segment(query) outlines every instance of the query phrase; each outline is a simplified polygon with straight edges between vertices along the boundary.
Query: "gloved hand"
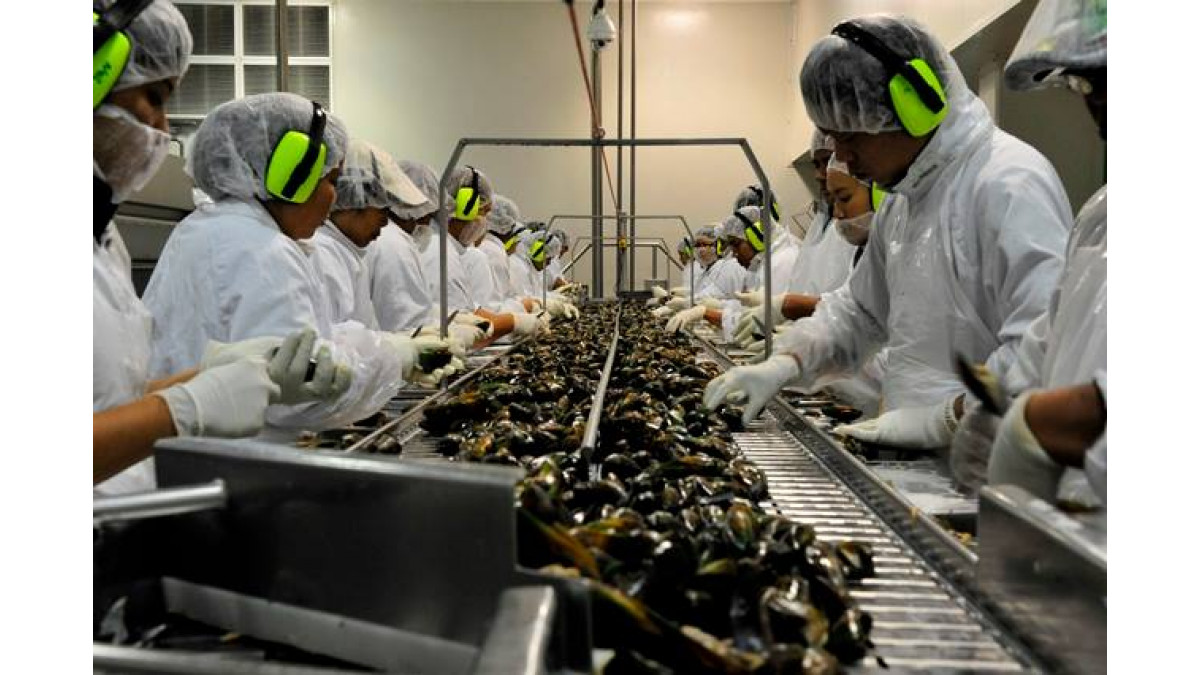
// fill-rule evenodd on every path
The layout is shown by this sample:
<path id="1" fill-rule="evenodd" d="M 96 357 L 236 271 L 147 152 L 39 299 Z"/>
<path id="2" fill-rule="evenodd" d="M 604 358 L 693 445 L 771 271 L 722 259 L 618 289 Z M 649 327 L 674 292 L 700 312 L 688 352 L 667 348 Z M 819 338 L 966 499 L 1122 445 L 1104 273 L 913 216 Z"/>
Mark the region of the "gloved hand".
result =
<path id="1" fill-rule="evenodd" d="M 799 377 L 801 370 L 798 362 L 791 355 L 777 355 L 759 364 L 735 367 L 711 381 L 706 387 L 703 402 L 706 409 L 713 410 L 724 401 L 743 397 L 747 398 L 742 419 L 745 424 L 749 424 L 761 411 L 774 395 L 790 381 Z"/>
<path id="2" fill-rule="evenodd" d="M 930 406 L 905 408 L 890 411 L 876 418 L 853 424 L 836 427 L 833 432 L 865 441 L 899 447 L 925 449 L 947 447 L 951 442 L 958 424 L 954 414 L 954 398 L 943 403 Z"/>
<path id="3" fill-rule="evenodd" d="M 676 311 L 679 311 L 687 308 L 692 305 L 691 301 L 687 298 L 683 297 L 674 297 L 666 303 L 666 307 L 670 308 Z"/>
<path id="4" fill-rule="evenodd" d="M 672 293 L 664 288 L 659 286 L 652 286 L 651 290 L 653 297 L 657 299 L 662 299 L 670 297 Z"/>
<path id="5" fill-rule="evenodd" d="M 271 403 L 294 404 L 320 400 L 335 400 L 349 389 L 353 374 L 348 366 L 336 363 L 328 346 L 322 346 L 314 359 L 312 354 L 317 338 L 314 330 L 306 329 L 285 337 L 268 364 L 268 375 L 279 387 L 279 392 Z M 308 379 L 308 371 L 315 360 L 315 367 L 312 377 Z"/>
<path id="6" fill-rule="evenodd" d="M 483 334 L 480 339 L 485 339 L 493 334 L 493 328 L 490 320 L 485 317 L 473 313 L 461 312 L 454 315 L 452 323 L 479 329 Z"/>
<path id="7" fill-rule="evenodd" d="M 706 296 L 698 299 L 696 305 L 701 305 L 709 309 L 719 310 L 723 309 L 723 303 L 718 299 L 711 296 Z"/>
<path id="8" fill-rule="evenodd" d="M 204 370 L 233 362 L 246 357 L 260 357 L 265 360 L 269 360 L 273 351 L 281 345 L 284 338 L 277 336 L 263 336 L 230 343 L 209 340 L 206 345 L 205 350 L 199 365 L 199 370 Z"/>
<path id="9" fill-rule="evenodd" d="M 670 288 L 671 295 L 678 297 L 684 297 L 689 295 L 689 287 L 681 285 L 682 286 L 678 286 Z"/>
<path id="10" fill-rule="evenodd" d="M 663 306 L 651 311 L 651 313 L 655 318 L 664 319 L 670 317 L 678 311 L 670 306 Z"/>
<path id="11" fill-rule="evenodd" d="M 570 282 L 557 288 L 556 291 L 563 294 L 572 294 L 576 292 L 580 287 L 579 283 Z"/>
<path id="12" fill-rule="evenodd" d="M 773 326 L 779 326 L 787 320 L 783 313 L 783 305 L 787 294 L 777 294 L 772 298 L 770 303 L 762 304 L 747 309 L 740 314 L 734 334 L 734 341 L 743 346 L 747 346 L 754 341 L 759 339 L 765 329 L 767 312 L 771 313 Z"/>
<path id="13" fill-rule="evenodd" d="M 1025 414 L 1026 406 L 1032 392 L 1026 392 L 1016 399 L 1000 422 L 988 465 L 987 475 L 988 483 L 992 485 L 1012 484 L 1020 486 L 1036 497 L 1051 502 L 1055 500 L 1064 467 L 1048 456 L 1037 441 L 1027 423 Z"/>
<path id="14" fill-rule="evenodd" d="M 465 369 L 465 364 L 457 357 L 452 357 L 450 362 L 445 366 L 436 369 L 429 373 L 419 372 L 415 373 L 412 378 L 412 382 L 418 385 L 428 387 L 436 387 L 442 380 L 455 374 Z"/>
<path id="15" fill-rule="evenodd" d="M 490 331 L 487 332 L 475 325 L 453 322 L 448 327 L 448 336 L 447 340 L 450 346 L 451 353 L 456 356 L 463 356 L 478 342 L 486 338 Z"/>
<path id="16" fill-rule="evenodd" d="M 954 478 L 968 493 L 973 494 L 987 481 L 988 464 L 994 442 L 998 429 L 1000 418 L 984 409 L 978 401 L 973 400 L 967 405 L 952 442 L 949 463 Z"/>
<path id="17" fill-rule="evenodd" d="M 902 408 L 884 413 L 879 417 L 854 424 L 843 425 L 833 430 L 835 434 L 840 434 L 865 441 L 903 448 L 943 448 L 949 446 L 959 422 L 954 418 L 954 399 L 950 399 L 942 404 L 920 407 Z"/>
<path id="18" fill-rule="evenodd" d="M 541 333 L 550 333 L 549 316 L 544 313 L 535 314 L 527 313 L 513 313 L 514 321 L 514 326 L 513 333 L 519 336 L 531 336 Z"/>
<path id="19" fill-rule="evenodd" d="M 742 305 L 746 307 L 755 307 L 763 304 L 764 298 L 764 293 L 762 289 L 746 292 L 735 292 L 735 296 Z"/>
<path id="20" fill-rule="evenodd" d="M 563 299 L 548 296 L 547 301 L 547 309 L 551 316 L 557 318 L 576 319 L 579 315 L 579 311 L 573 304 Z"/>
<path id="21" fill-rule="evenodd" d="M 188 381 L 154 392 L 166 402 L 178 436 L 240 437 L 258 434 L 264 423 L 265 412 L 272 398 L 279 395 L 279 386 L 272 381 L 267 372 L 267 362 L 261 357 L 248 357 L 203 370 Z"/>
<path id="22" fill-rule="evenodd" d="M 402 375 L 406 380 L 411 380 L 418 374 L 423 372 L 428 374 L 437 369 L 425 369 L 421 367 L 421 354 L 431 355 L 439 350 L 450 350 L 450 343 L 435 336 L 420 336 L 413 338 L 395 333 L 383 333 L 384 337 L 400 356 Z"/>
<path id="23" fill-rule="evenodd" d="M 704 318 L 707 308 L 702 305 L 697 305 L 677 313 L 667 322 L 666 329 L 669 332 L 677 332 Z"/>

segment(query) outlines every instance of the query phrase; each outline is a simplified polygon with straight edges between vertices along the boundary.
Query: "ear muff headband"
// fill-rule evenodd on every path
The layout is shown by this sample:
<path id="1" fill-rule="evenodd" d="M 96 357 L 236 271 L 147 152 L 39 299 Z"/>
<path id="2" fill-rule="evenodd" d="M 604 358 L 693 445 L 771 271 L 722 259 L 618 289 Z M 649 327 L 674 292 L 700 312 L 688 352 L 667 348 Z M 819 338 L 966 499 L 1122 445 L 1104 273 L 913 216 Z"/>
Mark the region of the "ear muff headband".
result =
<path id="1" fill-rule="evenodd" d="M 455 219 L 466 221 L 474 221 L 478 216 L 481 204 L 479 197 L 479 173 L 472 167 L 468 166 L 472 175 L 470 187 L 459 188 L 455 196 Z"/>
<path id="2" fill-rule="evenodd" d="M 93 10 L 93 110 L 95 110 L 108 95 L 119 80 L 131 54 L 133 46 L 128 36 L 123 32 L 153 0 L 121 0 L 104 12 Z"/>
<path id="3" fill-rule="evenodd" d="M 925 60 L 918 58 L 906 60 L 869 32 L 852 22 L 843 22 L 833 29 L 832 34 L 843 38 L 867 52 L 882 63 L 889 77 L 888 87 L 891 101 L 898 118 L 908 134 L 914 137 L 923 137 L 932 132 L 944 119 L 948 109 L 943 87 L 931 68 Z"/>
<path id="4" fill-rule="evenodd" d="M 772 198 L 770 207 L 772 217 L 776 222 L 780 222 L 780 212 L 778 202 Z M 760 207 L 762 206 L 764 199 L 763 190 L 759 187 L 755 185 L 751 185 L 747 187 L 758 197 Z"/>
<path id="5" fill-rule="evenodd" d="M 878 183 L 872 182 L 870 189 L 870 198 L 872 211 L 878 211 L 882 205 L 887 195 L 887 193 Z"/>
<path id="6" fill-rule="evenodd" d="M 765 250 L 764 235 L 761 222 L 753 222 L 747 217 L 738 211 L 733 214 L 745 225 L 745 235 L 752 248 L 757 252 L 761 252 Z"/>
<path id="7" fill-rule="evenodd" d="M 276 145 L 269 160 L 265 181 L 267 192 L 273 197 L 297 204 L 306 203 L 312 195 L 320 179 L 327 153 L 323 138 L 327 117 L 319 102 L 313 101 L 313 114 L 308 133 L 291 130 L 285 133 Z"/>
<path id="8" fill-rule="evenodd" d="M 511 251 L 517 242 L 521 233 L 525 231 L 526 228 L 523 227 L 517 228 L 504 240 L 503 245 L 506 252 Z"/>

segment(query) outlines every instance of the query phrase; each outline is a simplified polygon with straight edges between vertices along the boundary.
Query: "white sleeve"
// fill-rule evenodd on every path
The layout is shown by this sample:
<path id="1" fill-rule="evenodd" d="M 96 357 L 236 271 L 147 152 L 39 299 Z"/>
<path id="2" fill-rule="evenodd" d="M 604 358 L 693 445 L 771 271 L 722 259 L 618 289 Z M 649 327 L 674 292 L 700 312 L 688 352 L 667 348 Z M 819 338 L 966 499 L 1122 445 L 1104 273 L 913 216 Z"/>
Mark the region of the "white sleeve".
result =
<path id="1" fill-rule="evenodd" d="M 355 303 L 354 281 L 350 271 L 336 252 L 332 251 L 330 247 L 339 245 L 318 232 L 313 239 L 314 248 L 311 259 L 331 310 L 331 320 L 337 322 L 349 319 L 354 311 Z"/>
<path id="2" fill-rule="evenodd" d="M 386 242 L 382 236 L 370 249 L 366 258 L 366 262 L 370 276 L 371 296 L 380 328 L 389 331 L 411 331 L 427 321 L 433 304 L 416 255 L 407 256 L 394 242 Z"/>
<path id="3" fill-rule="evenodd" d="M 790 352 L 799 356 L 802 364 L 800 385 L 804 387 L 820 386 L 832 380 L 854 374 L 887 340 L 886 326 L 889 309 L 889 298 L 886 277 L 886 258 L 887 232 L 880 225 L 883 218 L 876 218 L 876 225 L 862 258 L 847 283 L 837 290 L 823 295 L 813 315 L 799 321 L 779 339 L 778 353 Z"/>

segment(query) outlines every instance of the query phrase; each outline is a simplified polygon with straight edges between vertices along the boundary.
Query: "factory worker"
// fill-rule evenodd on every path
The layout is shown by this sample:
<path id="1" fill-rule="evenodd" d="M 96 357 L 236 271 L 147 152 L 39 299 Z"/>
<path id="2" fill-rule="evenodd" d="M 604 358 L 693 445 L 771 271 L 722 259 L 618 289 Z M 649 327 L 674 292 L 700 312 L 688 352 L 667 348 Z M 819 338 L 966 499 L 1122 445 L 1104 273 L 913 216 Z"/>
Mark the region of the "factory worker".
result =
<path id="1" fill-rule="evenodd" d="M 345 162 L 336 183 L 337 196 L 329 218 L 317 231 L 311 241 L 314 246 L 312 260 L 327 293 L 333 324 L 355 319 L 370 329 L 379 327 L 371 297 L 371 277 L 365 259 L 370 244 L 378 238 L 388 221 L 388 210 L 427 205 L 429 200 L 402 171 L 391 156 L 361 139 L 352 139 L 347 147 Z"/>
<path id="2" fill-rule="evenodd" d="M 329 351 L 319 354 L 320 377 L 309 383 L 295 377 L 294 365 L 301 365 L 304 373 L 312 356 L 314 335 L 302 332 L 272 340 L 272 347 L 284 347 L 270 358 L 258 344 L 210 344 L 210 359 L 199 368 L 180 371 L 158 380 L 150 380 L 152 318 L 133 288 L 130 257 L 112 218 L 119 202 L 142 189 L 162 164 L 169 140 L 166 103 L 186 71 L 193 41 L 184 18 L 171 3 L 157 0 L 135 14 L 124 14 L 103 2 L 94 21 L 93 210 L 93 481 L 96 495 L 112 495 L 154 489 L 153 444 L 162 437 L 199 435 L 232 437 L 253 435 L 261 429 L 268 404 L 287 395 L 335 395 L 335 387 L 348 385 L 345 371 L 336 383 Z M 129 49 L 126 59 L 112 54 L 117 30 L 128 40 Z"/>
<path id="3" fill-rule="evenodd" d="M 478 247 L 487 232 L 483 227 L 478 227 L 474 233 L 474 238 L 464 242 L 464 250 L 462 254 L 463 267 L 467 272 L 470 295 L 474 304 L 479 308 L 494 312 L 502 309 L 502 302 L 496 301 L 498 291 L 495 279 L 491 270 L 487 254 Z"/>
<path id="4" fill-rule="evenodd" d="M 830 258 L 844 267 L 839 274 L 827 274 L 821 279 L 808 278 L 806 282 L 811 292 L 788 292 L 775 294 L 770 303 L 763 303 L 761 293 L 742 294 L 738 297 L 743 303 L 755 308 L 740 315 L 734 335 L 735 340 L 745 346 L 761 338 L 759 325 L 765 324 L 767 311 L 772 314 L 774 325 L 811 316 L 820 300 L 821 294 L 836 290 L 844 283 L 861 257 L 869 237 L 873 214 L 870 185 L 853 177 L 846 164 L 831 157 L 823 174 L 823 182 L 831 207 L 831 218 L 825 223 L 831 233 L 818 244 L 836 240 L 840 242 L 837 249 L 824 244 L 822 252 L 830 256 L 823 261 L 810 258 L 809 262 L 831 271 Z M 840 250 L 848 250 L 852 255 L 842 256 Z M 793 282 L 801 277 L 795 275 Z"/>
<path id="5" fill-rule="evenodd" d="M 832 155 L 833 139 L 819 129 L 814 132 L 811 149 L 815 176 L 819 191 L 818 199 L 814 203 L 812 218 L 797 256 L 796 264 L 788 284 L 789 289 L 797 293 L 816 295 L 833 290 L 842 285 L 848 277 L 851 267 L 850 262 L 856 251 L 854 247 L 841 237 L 837 236 L 831 204 L 832 198 L 826 184 L 827 166 Z"/>
<path id="6" fill-rule="evenodd" d="M 690 277 L 687 273 L 694 261 L 695 255 L 693 239 L 684 236 L 677 244 L 677 251 L 684 274 L 685 283 Z"/>
<path id="7" fill-rule="evenodd" d="M 424 376 L 419 356 L 448 349 L 443 341 L 369 330 L 354 321 L 335 323 L 315 265 L 309 240 L 325 220 L 337 194 L 335 187 L 348 143 L 345 125 L 314 102 L 294 94 L 271 93 L 249 96 L 220 105 L 209 113 L 194 136 L 186 170 L 197 184 L 215 203 L 192 213 L 177 225 L 167 242 L 145 292 L 145 300 L 154 317 L 154 371 L 165 374 L 205 363 L 207 340 L 226 342 L 286 334 L 312 325 L 339 365 L 354 372 L 349 388 L 336 399 L 270 408 L 267 423 L 282 429 L 318 429 L 347 425 L 377 412 L 405 380 Z"/>
<path id="8" fill-rule="evenodd" d="M 517 204 L 509 198 L 502 195 L 494 195 L 492 209 L 486 219 L 487 231 L 478 247 L 487 257 L 488 265 L 494 281 L 494 294 L 489 300 L 488 307 L 507 308 L 506 303 L 511 296 L 508 267 L 508 254 L 516 242 L 513 232 L 519 228 L 520 214 Z"/>
<path id="9" fill-rule="evenodd" d="M 559 241 L 559 251 L 548 263 L 546 269 L 546 275 L 552 282 L 551 288 L 559 291 L 572 284 L 564 276 L 565 260 L 568 256 L 570 248 L 570 239 L 564 230 L 556 228 L 550 231 L 550 235 Z"/>
<path id="10" fill-rule="evenodd" d="M 420 253 L 433 239 L 434 227 L 432 223 L 437 209 L 438 180 L 432 170 L 422 164 L 408 160 L 400 160 L 399 165 L 405 176 L 419 188 L 426 201 L 416 206 L 394 205 L 389 209 L 389 217 L 392 223 L 384 226 L 379 237 L 368 249 L 365 261 L 370 276 L 371 298 L 380 328 L 387 331 L 408 332 L 433 323 L 435 310 Z"/>
<path id="11" fill-rule="evenodd" d="M 1107 186 L 1102 186 L 1082 207 L 1070 236 L 1065 265 L 1047 312 L 1036 319 L 1022 338 L 1014 365 L 1003 377 L 1008 392 L 1021 393 L 1000 421 L 975 406 L 970 407 L 952 445 L 951 466 L 957 478 L 974 489 L 982 482 L 1019 485 L 1042 499 L 1066 498 L 1075 501 L 1106 501 L 1107 241 Z M 1106 138 L 1106 91 L 1107 24 L 1105 4 L 1070 0 L 1042 0 L 1032 15 L 1005 69 L 1005 83 L 1017 91 L 1062 86 L 1081 94 L 1099 128 L 1100 138 Z"/>
<path id="12" fill-rule="evenodd" d="M 744 417 L 750 421 L 785 383 L 811 387 L 858 370 L 876 349 L 888 348 L 880 417 L 842 429 L 847 435 L 881 444 L 929 448 L 949 446 L 960 414 L 963 388 L 951 365 L 954 352 L 1002 371 L 1014 360 L 1020 336 L 1047 306 L 1065 249 L 1069 209 L 1061 182 L 1048 161 L 1029 146 L 996 128 L 981 101 L 968 89 L 953 59 L 924 27 L 905 17 L 878 15 L 845 22 L 814 46 L 802 67 L 801 86 L 809 117 L 835 140 L 835 154 L 857 176 L 874 181 L 892 192 L 875 216 L 865 253 L 845 285 L 824 297 L 813 316 L 798 321 L 777 343 L 776 354 L 761 364 L 733 369 L 708 384 L 704 402 L 712 408 L 738 391 L 749 398 Z M 901 78 L 916 82 L 912 90 L 893 84 Z M 893 72 L 894 63 L 916 62 Z"/>

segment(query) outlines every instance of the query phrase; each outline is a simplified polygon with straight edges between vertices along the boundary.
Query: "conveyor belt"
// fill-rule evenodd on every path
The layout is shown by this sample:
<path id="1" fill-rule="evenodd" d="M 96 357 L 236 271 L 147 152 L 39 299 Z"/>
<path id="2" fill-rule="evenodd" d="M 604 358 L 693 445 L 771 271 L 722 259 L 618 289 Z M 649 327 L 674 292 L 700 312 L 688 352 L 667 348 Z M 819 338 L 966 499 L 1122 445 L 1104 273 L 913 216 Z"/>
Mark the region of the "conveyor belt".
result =
<path id="1" fill-rule="evenodd" d="M 1018 672 L 1024 669 L 998 638 L 954 591 L 849 490 L 806 450 L 792 434 L 780 430 L 773 416 L 768 413 L 745 433 L 734 434 L 739 448 L 767 474 L 771 498 L 761 506 L 814 527 L 818 535 L 829 541 L 851 539 L 870 543 L 875 553 L 876 576 L 860 582 L 851 594 L 874 619 L 872 637 L 878 655 L 892 672 Z M 881 665 L 869 657 L 851 670 L 874 670 Z"/>

